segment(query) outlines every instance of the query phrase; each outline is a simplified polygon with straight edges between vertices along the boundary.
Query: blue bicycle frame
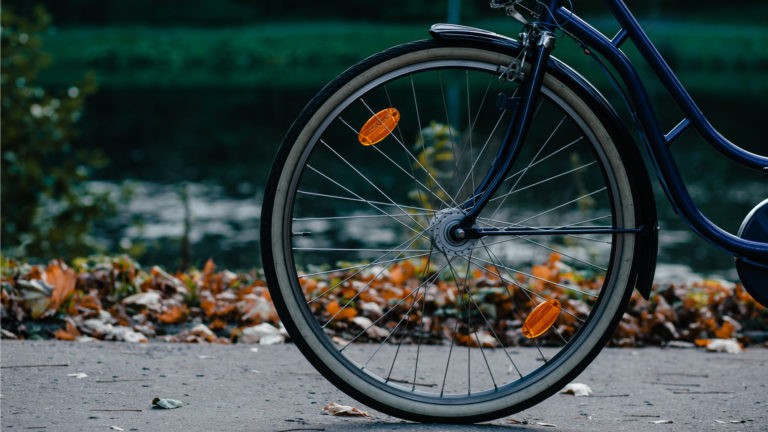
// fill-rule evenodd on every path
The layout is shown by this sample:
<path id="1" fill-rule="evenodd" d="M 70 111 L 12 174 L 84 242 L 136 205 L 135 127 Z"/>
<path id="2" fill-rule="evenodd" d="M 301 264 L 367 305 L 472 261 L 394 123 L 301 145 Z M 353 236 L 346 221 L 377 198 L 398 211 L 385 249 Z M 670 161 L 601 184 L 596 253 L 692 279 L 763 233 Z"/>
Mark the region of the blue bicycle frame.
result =
<path id="1" fill-rule="evenodd" d="M 742 259 L 762 265 L 768 265 L 768 244 L 744 239 L 724 231 L 704 216 L 695 204 L 687 190 L 669 149 L 669 144 L 691 125 L 716 149 L 732 160 L 742 165 L 768 174 L 768 157 L 753 154 L 733 144 L 715 129 L 697 106 L 622 0 L 607 0 L 608 6 L 622 28 L 613 38 L 609 39 L 562 5 L 562 0 L 550 0 L 537 25 L 549 31 L 559 28 L 583 44 L 586 49 L 596 51 L 614 67 L 626 87 L 638 121 L 642 129 L 641 137 L 658 177 L 675 210 L 694 231 L 716 246 Z M 521 89 L 520 105 L 508 129 L 504 144 L 494 165 L 472 199 L 466 206 L 470 212 L 458 226 L 461 236 L 468 230 L 473 236 L 510 234 L 502 232 L 485 232 L 471 227 L 477 215 L 498 186 L 504 174 L 514 161 L 526 133 L 536 96 L 539 91 L 551 48 L 540 43 L 533 50 L 530 70 Z M 686 117 L 668 133 L 663 133 L 647 92 L 635 68 L 620 48 L 629 37 L 684 113 Z"/>

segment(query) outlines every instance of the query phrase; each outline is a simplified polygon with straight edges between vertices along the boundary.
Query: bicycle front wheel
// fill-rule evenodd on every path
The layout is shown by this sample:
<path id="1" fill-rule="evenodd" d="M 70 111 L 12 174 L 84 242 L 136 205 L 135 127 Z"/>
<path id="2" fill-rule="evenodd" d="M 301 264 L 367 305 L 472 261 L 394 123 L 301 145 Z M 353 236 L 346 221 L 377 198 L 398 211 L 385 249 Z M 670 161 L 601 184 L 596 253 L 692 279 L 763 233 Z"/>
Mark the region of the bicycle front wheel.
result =
<path id="1" fill-rule="evenodd" d="M 499 68 L 511 64 L 510 55 L 480 47 L 424 41 L 393 48 L 363 61 L 323 89 L 299 116 L 281 147 L 268 182 L 262 217 L 262 253 L 270 292 L 283 322 L 301 351 L 322 374 L 342 390 L 370 406 L 399 417 L 421 421 L 470 422 L 491 419 L 529 407 L 558 390 L 584 368 L 605 343 L 621 315 L 632 288 L 635 235 L 618 229 L 635 227 L 633 190 L 617 149 L 592 100 L 583 98 L 568 78 L 548 70 L 527 139 L 512 171 L 479 217 L 477 227 L 539 229 L 538 235 L 491 236 L 459 242 L 446 235 L 448 227 L 463 214 L 462 205 L 474 192 L 497 153 L 512 112 L 496 107 L 496 94 L 514 95 L 519 83 L 499 79 Z M 541 233 L 565 227 L 599 229 L 597 233 Z"/>

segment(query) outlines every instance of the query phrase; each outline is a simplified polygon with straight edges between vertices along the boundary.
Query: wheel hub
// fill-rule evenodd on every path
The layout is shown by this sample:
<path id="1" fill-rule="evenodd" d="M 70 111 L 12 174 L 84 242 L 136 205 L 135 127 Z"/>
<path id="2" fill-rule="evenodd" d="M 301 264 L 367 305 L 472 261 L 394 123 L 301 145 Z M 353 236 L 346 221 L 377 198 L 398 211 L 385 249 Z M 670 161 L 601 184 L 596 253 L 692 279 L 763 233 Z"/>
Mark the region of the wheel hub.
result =
<path id="1" fill-rule="evenodd" d="M 466 239 L 460 240 L 451 235 L 451 230 L 464 218 L 465 214 L 462 210 L 454 208 L 439 211 L 432 219 L 427 230 L 431 238 L 435 248 L 450 257 L 457 256 L 467 256 L 476 246 L 478 239 Z"/>

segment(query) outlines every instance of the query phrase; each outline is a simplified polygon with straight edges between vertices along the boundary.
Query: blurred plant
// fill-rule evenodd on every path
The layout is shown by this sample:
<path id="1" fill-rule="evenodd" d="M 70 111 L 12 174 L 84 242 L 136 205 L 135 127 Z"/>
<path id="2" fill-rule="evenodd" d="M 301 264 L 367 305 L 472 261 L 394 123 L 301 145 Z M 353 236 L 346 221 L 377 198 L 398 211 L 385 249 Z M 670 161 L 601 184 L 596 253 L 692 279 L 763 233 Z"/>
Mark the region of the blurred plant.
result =
<path id="1" fill-rule="evenodd" d="M 417 173 L 424 174 L 423 182 L 436 196 L 424 193 L 419 189 L 410 192 L 411 198 L 419 202 L 422 207 L 430 209 L 442 208 L 440 200 L 447 201 L 451 199 L 438 185 L 445 185 L 455 178 L 455 161 L 454 154 L 456 143 L 460 141 L 459 133 L 456 129 L 444 124 L 432 121 L 429 125 L 421 130 L 413 147 L 419 163 L 414 163 L 414 169 Z M 423 173 L 424 169 L 430 174 Z"/>
<path id="2" fill-rule="evenodd" d="M 2 127 L 2 232 L 3 250 L 13 255 L 22 254 L 32 257 L 61 257 L 68 258 L 92 252 L 99 249 L 90 235 L 93 222 L 115 212 L 115 206 L 108 192 L 89 191 L 86 183 L 91 169 L 106 166 L 106 159 L 98 153 L 88 152 L 74 147 L 73 142 L 77 135 L 76 124 L 82 114 L 85 98 L 96 90 L 94 75 L 88 73 L 81 82 L 64 89 L 49 89 L 36 84 L 37 74 L 51 64 L 51 55 L 41 50 L 42 36 L 47 30 L 52 20 L 42 7 L 34 8 L 31 17 L 18 16 L 6 7 L 2 11 L 2 69 L 1 73 L 2 111 L 1 115 Z"/>

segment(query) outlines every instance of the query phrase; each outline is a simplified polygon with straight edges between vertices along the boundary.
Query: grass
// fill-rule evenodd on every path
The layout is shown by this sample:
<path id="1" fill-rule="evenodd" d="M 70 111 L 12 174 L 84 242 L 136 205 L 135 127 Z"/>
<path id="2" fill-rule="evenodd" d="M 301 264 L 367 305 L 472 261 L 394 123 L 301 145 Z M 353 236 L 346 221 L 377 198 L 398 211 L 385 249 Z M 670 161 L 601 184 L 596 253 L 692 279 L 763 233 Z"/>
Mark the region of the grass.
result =
<path id="1" fill-rule="evenodd" d="M 96 27 L 88 28 L 63 28 L 45 37 L 45 49 L 53 54 L 54 66 L 40 77 L 45 83 L 63 85 L 79 78 L 88 70 L 95 71 L 101 84 L 107 86 L 226 86 L 319 87 L 346 68 L 371 54 L 406 41 L 428 38 L 428 24 L 373 24 L 349 22 L 319 22 L 305 23 L 287 22 L 263 24 L 245 27 L 207 28 Z M 649 34 L 684 82 L 694 91 L 760 91 L 768 88 L 768 83 L 747 78 L 768 66 L 768 27 L 756 25 L 717 24 L 647 21 L 645 25 Z M 595 69 L 574 43 L 560 42 L 556 55 L 579 70 Z M 519 26 L 511 21 L 492 20 L 474 23 L 478 26 L 512 35 L 517 34 Z M 599 29 L 611 35 L 615 26 L 605 18 L 593 21 Z M 633 48 L 628 46 L 627 51 L 631 58 L 637 58 Z"/>

